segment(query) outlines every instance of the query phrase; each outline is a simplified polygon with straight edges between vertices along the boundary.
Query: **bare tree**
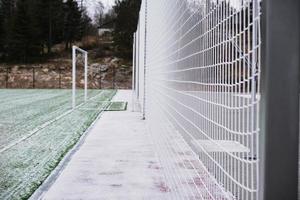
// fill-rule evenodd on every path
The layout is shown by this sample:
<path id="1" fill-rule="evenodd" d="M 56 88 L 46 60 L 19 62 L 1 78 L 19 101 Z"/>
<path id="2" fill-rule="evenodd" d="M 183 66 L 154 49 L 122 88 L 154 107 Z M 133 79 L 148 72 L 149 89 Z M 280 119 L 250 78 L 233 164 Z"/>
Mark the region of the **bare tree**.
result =
<path id="1" fill-rule="evenodd" d="M 98 2 L 95 10 L 95 14 L 94 16 L 96 25 L 99 27 L 104 23 L 105 13 L 105 11 L 104 13 L 105 8 L 102 2 Z"/>

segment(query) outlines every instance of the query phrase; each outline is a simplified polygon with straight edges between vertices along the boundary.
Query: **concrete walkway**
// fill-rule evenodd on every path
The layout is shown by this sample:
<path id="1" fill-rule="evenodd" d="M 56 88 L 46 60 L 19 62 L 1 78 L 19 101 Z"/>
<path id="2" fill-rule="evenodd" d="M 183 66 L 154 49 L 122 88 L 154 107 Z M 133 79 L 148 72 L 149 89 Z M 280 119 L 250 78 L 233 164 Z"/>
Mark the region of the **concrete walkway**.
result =
<path id="1" fill-rule="evenodd" d="M 119 112 L 105 112 L 90 132 L 78 151 L 76 152 L 57 178 L 51 185 L 48 191 L 43 191 L 43 193 L 33 198 L 55 200 L 64 199 L 159 199 L 165 199 L 168 195 L 165 191 L 161 189 L 161 183 L 164 182 L 163 174 L 156 158 L 154 148 L 150 141 L 149 136 L 146 130 L 145 121 L 141 120 L 141 113 L 136 113 L 131 111 L 131 91 L 119 91 L 114 100 L 128 101 L 129 105 L 127 111 Z"/>
<path id="2" fill-rule="evenodd" d="M 58 200 L 77 200 L 81 199 L 86 200 L 98 200 L 103 199 L 111 200 L 118 199 L 122 200 L 161 199 L 212 199 L 203 197 L 202 193 L 207 196 L 206 191 L 203 185 L 202 181 L 207 182 L 207 178 L 199 178 L 199 173 L 203 174 L 203 169 L 199 164 L 197 156 L 193 155 L 189 147 L 184 143 L 182 139 L 173 132 L 170 137 L 152 134 L 147 129 L 145 121 L 141 120 L 141 113 L 136 112 L 132 112 L 131 97 L 131 91 L 119 91 L 113 100 L 118 101 L 128 101 L 128 107 L 127 111 L 117 112 L 105 112 L 92 128 L 87 135 L 63 162 L 31 198 L 31 199 Z M 168 143 L 177 144 L 177 146 L 173 146 L 165 145 Z"/>

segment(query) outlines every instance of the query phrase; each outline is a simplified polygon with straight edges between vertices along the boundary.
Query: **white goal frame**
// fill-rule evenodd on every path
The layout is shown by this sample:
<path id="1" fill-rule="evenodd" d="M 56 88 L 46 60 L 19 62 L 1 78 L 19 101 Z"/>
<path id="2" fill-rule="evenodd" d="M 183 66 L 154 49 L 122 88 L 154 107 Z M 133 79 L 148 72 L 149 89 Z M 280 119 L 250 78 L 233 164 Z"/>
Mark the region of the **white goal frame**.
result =
<path id="1" fill-rule="evenodd" d="M 86 103 L 87 99 L 87 92 L 88 76 L 88 72 L 87 74 L 88 68 L 88 52 L 76 46 L 72 46 L 72 108 L 75 109 L 76 105 L 76 53 L 77 51 L 84 55 L 84 100 Z"/>

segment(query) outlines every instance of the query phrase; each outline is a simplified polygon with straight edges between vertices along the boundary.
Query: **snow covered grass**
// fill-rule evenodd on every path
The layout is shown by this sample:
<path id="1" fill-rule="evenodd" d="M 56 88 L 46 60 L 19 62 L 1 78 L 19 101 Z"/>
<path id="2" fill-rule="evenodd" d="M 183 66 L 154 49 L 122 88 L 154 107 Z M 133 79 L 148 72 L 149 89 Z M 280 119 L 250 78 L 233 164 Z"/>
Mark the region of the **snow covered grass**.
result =
<path id="1" fill-rule="evenodd" d="M 75 110 L 71 110 L 71 90 L 0 90 L 0 199 L 27 199 L 34 191 L 46 178 L 72 146 L 76 143 L 84 132 L 96 118 L 98 114 L 106 108 L 110 100 L 115 94 L 115 90 L 89 90 L 89 101 L 83 104 L 83 91 L 77 91 L 77 104 L 79 105 Z"/>

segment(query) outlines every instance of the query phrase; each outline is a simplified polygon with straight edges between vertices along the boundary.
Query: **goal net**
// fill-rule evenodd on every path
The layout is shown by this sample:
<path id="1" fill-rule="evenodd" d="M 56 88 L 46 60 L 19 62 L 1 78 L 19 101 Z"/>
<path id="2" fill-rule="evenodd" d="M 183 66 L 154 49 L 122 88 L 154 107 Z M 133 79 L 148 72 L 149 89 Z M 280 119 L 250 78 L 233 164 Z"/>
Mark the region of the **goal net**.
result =
<path id="1" fill-rule="evenodd" d="M 76 106 L 76 79 L 77 59 L 77 55 L 78 53 L 81 54 L 84 59 L 84 100 L 86 103 L 88 96 L 87 92 L 88 78 L 88 52 L 76 46 L 73 46 L 72 49 L 72 108 L 74 109 Z"/>

